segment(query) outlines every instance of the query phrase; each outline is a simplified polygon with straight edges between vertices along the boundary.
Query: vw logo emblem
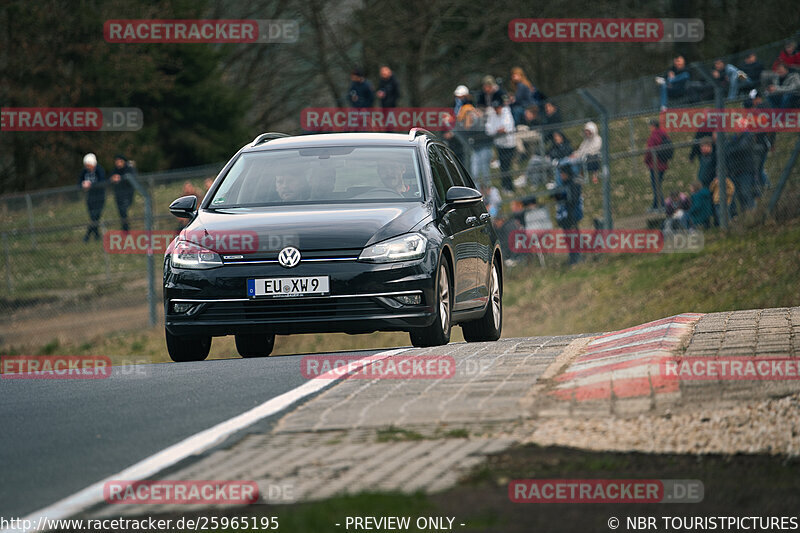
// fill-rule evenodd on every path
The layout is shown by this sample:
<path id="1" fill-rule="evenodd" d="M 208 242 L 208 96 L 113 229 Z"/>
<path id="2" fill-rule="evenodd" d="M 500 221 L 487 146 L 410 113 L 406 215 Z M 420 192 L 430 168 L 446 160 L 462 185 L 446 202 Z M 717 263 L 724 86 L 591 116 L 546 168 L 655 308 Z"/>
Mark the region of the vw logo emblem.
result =
<path id="1" fill-rule="evenodd" d="M 287 247 L 282 249 L 279 253 L 278 257 L 278 261 L 280 265 L 286 268 L 291 268 L 296 266 L 300 262 L 301 258 L 300 252 L 297 248 L 291 247 Z"/>

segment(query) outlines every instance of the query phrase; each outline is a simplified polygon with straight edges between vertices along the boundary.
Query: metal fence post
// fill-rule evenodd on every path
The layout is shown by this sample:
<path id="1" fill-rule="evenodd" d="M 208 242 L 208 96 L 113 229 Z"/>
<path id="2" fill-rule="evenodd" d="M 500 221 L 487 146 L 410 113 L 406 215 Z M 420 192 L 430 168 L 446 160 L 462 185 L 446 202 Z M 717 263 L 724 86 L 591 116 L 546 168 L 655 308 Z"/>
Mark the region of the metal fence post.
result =
<path id="1" fill-rule="evenodd" d="M 149 322 L 151 326 L 155 326 L 157 322 L 154 259 L 152 245 L 147 248 L 147 267 L 148 289 Z M 142 186 L 138 180 L 128 172 L 124 177 L 129 180 L 137 192 L 143 197 L 144 207 L 144 219 L 145 229 L 149 237 L 152 237 L 153 223 L 152 201 L 149 191 Z"/>
<path id="2" fill-rule="evenodd" d="M 717 174 L 719 197 L 719 224 L 721 229 L 726 230 L 728 225 L 729 210 L 727 200 L 727 156 L 726 135 L 724 131 L 717 131 L 716 149 Z M 692 63 L 696 70 L 702 75 L 706 82 L 714 86 L 715 102 L 716 109 L 724 109 L 724 96 L 721 86 L 715 82 L 711 76 L 700 63 Z"/>
<path id="3" fill-rule="evenodd" d="M 11 273 L 10 255 L 9 250 L 7 233 L 3 232 L 2 236 L 2 240 L 5 260 L 5 278 L 6 284 L 9 294 L 13 293 L 13 287 Z"/>
<path id="4" fill-rule="evenodd" d="M 603 198 L 604 224 L 604 229 L 608 230 L 613 229 L 613 221 L 611 207 L 611 186 L 610 179 L 609 118 L 606 108 L 593 96 L 586 89 L 582 88 L 577 90 L 581 97 L 599 113 L 601 122 L 601 128 L 602 148 L 601 152 L 602 162 Z"/>
<path id="5" fill-rule="evenodd" d="M 25 195 L 29 226 L 31 242 L 34 249 L 38 248 L 37 247 L 36 237 L 34 229 L 34 217 L 33 213 L 32 200 L 30 194 Z"/>
<path id="6" fill-rule="evenodd" d="M 798 154 L 800 153 L 800 136 L 799 134 L 798 139 L 786 165 L 783 170 L 779 182 L 774 191 L 768 206 L 768 213 L 771 217 L 773 215 L 779 199 L 785 186 L 791 171 L 795 164 L 798 158 Z"/>

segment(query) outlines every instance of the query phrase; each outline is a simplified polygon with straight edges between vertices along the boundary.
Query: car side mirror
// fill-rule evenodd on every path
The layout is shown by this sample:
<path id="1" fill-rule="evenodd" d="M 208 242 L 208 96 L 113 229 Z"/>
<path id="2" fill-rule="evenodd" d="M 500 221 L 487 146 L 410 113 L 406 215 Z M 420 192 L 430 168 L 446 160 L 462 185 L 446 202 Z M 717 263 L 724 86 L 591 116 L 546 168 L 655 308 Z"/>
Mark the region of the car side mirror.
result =
<path id="1" fill-rule="evenodd" d="M 446 194 L 446 204 L 449 206 L 465 206 L 477 204 L 482 200 L 482 193 L 474 188 L 459 186 L 454 186 L 449 188 Z"/>
<path id="2" fill-rule="evenodd" d="M 170 213 L 179 218 L 193 218 L 197 205 L 197 197 L 193 195 L 189 195 L 178 198 L 170 204 L 169 209 Z"/>

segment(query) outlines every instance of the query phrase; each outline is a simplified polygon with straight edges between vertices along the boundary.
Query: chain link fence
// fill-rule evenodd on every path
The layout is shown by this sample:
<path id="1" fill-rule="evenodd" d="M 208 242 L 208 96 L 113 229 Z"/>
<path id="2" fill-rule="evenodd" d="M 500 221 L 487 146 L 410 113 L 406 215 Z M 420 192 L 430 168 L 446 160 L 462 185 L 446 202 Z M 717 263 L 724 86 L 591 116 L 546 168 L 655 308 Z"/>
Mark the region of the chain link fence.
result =
<path id="1" fill-rule="evenodd" d="M 145 327 L 159 321 L 162 268 L 162 253 L 117 253 L 102 240 L 88 234 L 87 194 L 77 186 L 0 197 L 0 257 L 2 269 L 0 299 L 0 346 L 7 348 L 28 343 L 33 339 L 49 341 L 60 336 L 79 332 L 83 336 L 124 327 Z M 222 163 L 167 172 L 139 174 L 136 179 L 145 194 L 136 193 L 128 217 L 131 234 L 149 227 L 158 232 L 178 232 L 181 222 L 168 212 L 170 202 L 183 194 L 187 183 L 202 197 L 208 178 L 213 179 L 222 167 Z M 107 185 L 99 235 L 120 231 L 122 226 L 112 185 Z M 153 272 L 149 276 L 148 261 L 152 257 Z M 149 218 L 146 208 L 148 200 L 152 208 Z"/>
<path id="2" fill-rule="evenodd" d="M 800 133 L 783 132 L 777 134 L 668 132 L 671 148 L 647 145 L 652 132 L 650 121 L 659 119 L 659 88 L 652 75 L 636 80 L 580 90 L 549 99 L 528 127 L 518 127 L 511 137 L 511 148 L 502 150 L 482 131 L 470 131 L 461 123 L 446 139 L 482 187 L 508 258 L 515 258 L 508 246 L 508 235 L 514 230 L 555 228 L 555 199 L 562 167 L 576 173 L 582 186 L 583 216 L 578 225 L 580 229 L 658 229 L 670 224 L 714 229 L 715 224 L 757 223 L 767 215 L 783 221 L 800 213 L 800 181 L 797 161 L 800 150 Z M 0 346 L 6 349 L 71 333 L 84 337 L 117 329 L 144 327 L 160 319 L 161 253 L 153 257 L 153 271 L 149 274 L 147 254 L 110 254 L 103 242 L 91 238 L 84 243 L 88 219 L 85 193 L 77 186 L 0 197 Z M 170 202 L 183 194 L 186 182 L 202 197 L 206 189 L 205 181 L 217 174 L 223 164 L 138 175 L 145 196 L 137 192 L 129 218 L 131 230 L 178 231 L 181 223 L 166 210 Z M 670 106 L 711 107 L 715 105 L 742 107 L 743 94 L 725 103 L 725 95 L 713 88 L 696 101 L 670 102 Z M 101 234 L 122 228 L 113 192 L 109 187 L 100 224 Z M 603 142 L 575 159 L 568 159 L 587 138 L 585 130 L 590 122 Z M 712 208 L 703 220 L 697 219 L 698 202 L 722 203 L 720 196 L 726 197 L 727 211 Z M 756 51 L 768 70 L 780 46 L 779 42 Z M 708 64 L 692 64 L 695 79 L 701 81 L 708 72 Z M 153 208 L 149 221 L 145 216 L 145 198 Z M 696 181 L 709 193 L 697 196 Z M 744 54 L 725 59 L 738 65 Z M 713 180 L 724 174 L 726 187 Z"/>

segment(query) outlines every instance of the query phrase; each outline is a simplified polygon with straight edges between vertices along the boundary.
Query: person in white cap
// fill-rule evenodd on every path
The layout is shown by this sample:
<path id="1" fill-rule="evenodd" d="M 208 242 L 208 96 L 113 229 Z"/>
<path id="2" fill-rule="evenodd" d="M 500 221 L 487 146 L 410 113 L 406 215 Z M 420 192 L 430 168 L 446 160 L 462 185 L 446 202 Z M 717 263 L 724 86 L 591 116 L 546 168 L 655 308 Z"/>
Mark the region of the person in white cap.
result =
<path id="1" fill-rule="evenodd" d="M 100 235 L 98 229 L 98 223 L 101 217 L 105 202 L 106 196 L 106 177 L 105 172 L 102 166 L 98 164 L 96 156 L 92 152 L 84 155 L 83 162 L 84 167 L 80 175 L 79 184 L 82 189 L 87 192 L 87 208 L 90 220 L 83 241 L 87 243 L 91 235 L 94 235 L 96 240 L 100 240 Z"/>
<path id="2" fill-rule="evenodd" d="M 460 85 L 455 89 L 454 94 L 455 98 L 454 103 L 454 114 L 457 116 L 461 108 L 467 100 L 467 98 L 469 95 L 469 89 L 464 85 Z"/>

